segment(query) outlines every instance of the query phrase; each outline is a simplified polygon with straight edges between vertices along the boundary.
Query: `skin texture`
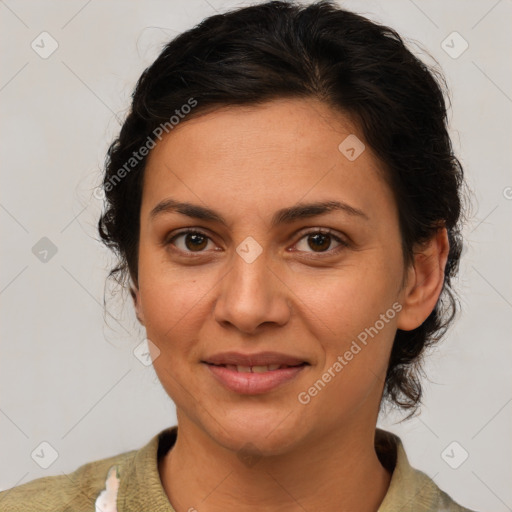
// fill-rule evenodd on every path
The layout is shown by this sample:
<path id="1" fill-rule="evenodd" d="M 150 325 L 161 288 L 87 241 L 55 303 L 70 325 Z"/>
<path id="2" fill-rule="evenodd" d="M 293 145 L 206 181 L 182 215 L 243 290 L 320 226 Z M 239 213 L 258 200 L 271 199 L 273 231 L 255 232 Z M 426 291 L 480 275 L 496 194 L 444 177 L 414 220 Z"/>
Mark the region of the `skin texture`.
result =
<path id="1" fill-rule="evenodd" d="M 448 250 L 447 232 L 443 227 L 431 241 L 416 249 L 414 266 L 404 268 L 396 202 L 383 176 L 382 166 L 368 146 L 356 160 L 350 162 L 337 147 L 351 133 L 365 140 L 348 117 L 313 99 L 280 99 L 254 107 L 227 107 L 181 123 L 153 149 L 147 161 L 141 210 L 138 278 L 134 298 L 137 315 L 160 354 L 153 350 L 155 370 L 166 392 L 176 404 L 179 430 L 176 444 L 158 466 L 164 488 L 177 512 L 195 507 L 202 512 L 239 510 L 296 511 L 376 511 L 387 491 L 391 475 L 381 466 L 374 449 L 375 429 L 389 355 L 397 327 L 408 331 L 420 325 L 434 308 L 441 291 Z M 267 393 L 248 396 L 229 391 L 214 379 L 202 361 L 212 354 L 232 350 L 247 353 L 276 350 L 311 363 L 295 379 Z M 298 401 L 298 393 L 308 390 L 366 328 L 372 326 L 397 302 L 402 308 L 306 406 Z M 324 200 L 342 201 L 364 212 L 366 218 L 337 211 L 271 227 L 272 214 L 281 208 Z M 211 208 L 225 218 L 228 226 L 168 211 L 151 219 L 150 211 L 167 197 Z M 256 260 L 248 264 L 235 250 L 250 235 L 263 250 Z M 208 237 L 198 250 L 186 235 L 170 241 L 180 228 L 197 228 Z M 329 229 L 349 246 L 344 247 L 332 237 L 319 241 L 310 238 L 319 229 Z"/>

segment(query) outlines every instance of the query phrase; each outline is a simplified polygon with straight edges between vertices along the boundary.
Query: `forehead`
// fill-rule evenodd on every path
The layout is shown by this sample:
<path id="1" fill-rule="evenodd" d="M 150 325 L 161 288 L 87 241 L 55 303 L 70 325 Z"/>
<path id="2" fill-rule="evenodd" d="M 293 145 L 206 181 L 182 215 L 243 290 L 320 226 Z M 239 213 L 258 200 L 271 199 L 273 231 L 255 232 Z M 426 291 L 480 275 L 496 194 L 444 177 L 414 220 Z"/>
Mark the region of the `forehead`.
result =
<path id="1" fill-rule="evenodd" d="M 255 106 L 235 106 L 225 107 L 189 120 L 185 119 L 159 142 L 149 155 L 144 176 L 143 215 L 148 214 L 152 207 L 167 196 L 215 206 L 227 210 L 237 208 L 239 213 L 271 214 L 277 204 L 333 199 L 338 199 L 368 212 L 376 212 L 384 207 L 394 208 L 391 192 L 383 178 L 382 166 L 363 139 L 361 132 L 348 116 L 332 109 L 317 100 L 293 99 L 282 99 Z"/>

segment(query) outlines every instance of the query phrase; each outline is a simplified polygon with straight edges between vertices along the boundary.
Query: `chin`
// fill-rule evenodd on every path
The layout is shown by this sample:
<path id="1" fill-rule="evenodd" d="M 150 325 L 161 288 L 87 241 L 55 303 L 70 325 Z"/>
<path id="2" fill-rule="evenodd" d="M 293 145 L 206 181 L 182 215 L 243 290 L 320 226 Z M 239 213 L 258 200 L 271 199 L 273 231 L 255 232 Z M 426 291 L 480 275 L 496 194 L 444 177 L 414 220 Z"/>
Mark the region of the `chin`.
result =
<path id="1" fill-rule="evenodd" d="M 209 421 L 209 425 L 212 429 L 208 428 L 209 434 L 219 444 L 232 451 L 264 456 L 279 455 L 287 452 L 302 438 L 300 425 L 293 413 L 282 408 L 278 412 L 266 409 L 261 411 L 233 411 L 218 419 L 218 423 Z"/>

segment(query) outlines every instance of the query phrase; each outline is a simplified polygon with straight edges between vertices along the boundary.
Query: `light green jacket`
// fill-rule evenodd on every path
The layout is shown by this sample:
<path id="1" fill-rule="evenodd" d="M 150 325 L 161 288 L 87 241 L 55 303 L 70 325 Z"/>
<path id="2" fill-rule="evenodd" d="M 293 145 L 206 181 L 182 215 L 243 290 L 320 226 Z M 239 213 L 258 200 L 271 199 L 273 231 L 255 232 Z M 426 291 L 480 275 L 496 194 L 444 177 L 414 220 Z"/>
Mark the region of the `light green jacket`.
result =
<path id="1" fill-rule="evenodd" d="M 158 470 L 158 458 L 164 455 L 173 445 L 176 439 L 177 427 L 171 427 L 154 436 L 144 447 L 83 465 L 72 473 L 40 478 L 7 490 L 0 493 L 0 512 L 175 512 L 162 486 Z M 410 466 L 400 439 L 392 433 L 377 428 L 376 433 L 376 450 L 381 462 L 393 472 L 389 489 L 377 512 L 474 512 L 457 504 L 426 475 Z"/>

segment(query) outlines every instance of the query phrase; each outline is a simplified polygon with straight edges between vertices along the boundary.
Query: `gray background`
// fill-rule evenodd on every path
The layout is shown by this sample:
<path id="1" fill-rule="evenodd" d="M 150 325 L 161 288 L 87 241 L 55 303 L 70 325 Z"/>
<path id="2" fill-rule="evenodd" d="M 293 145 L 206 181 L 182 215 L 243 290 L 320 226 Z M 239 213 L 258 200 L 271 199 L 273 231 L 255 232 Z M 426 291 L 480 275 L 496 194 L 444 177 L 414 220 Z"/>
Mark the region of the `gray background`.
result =
<path id="1" fill-rule="evenodd" d="M 158 54 L 165 41 L 216 12 L 248 3 L 209 0 L 165 1 L 26 1 L 0 0 L 2 58 L 0 86 L 2 177 L 0 199 L 1 252 L 0 287 L 1 312 L 0 409 L 0 491 L 43 476 L 70 472 L 82 464 L 142 446 L 158 431 L 175 423 L 175 407 L 162 389 L 151 366 L 145 366 L 132 352 L 145 338 L 134 317 L 130 301 L 118 295 L 108 301 L 108 315 L 103 315 L 103 293 L 107 271 L 113 259 L 97 241 L 96 226 L 101 204 L 95 192 L 106 150 L 127 111 L 136 79 Z M 440 63 L 452 92 L 451 131 L 455 149 L 465 168 L 469 185 L 474 191 L 472 216 L 465 231 L 468 243 L 457 284 L 464 312 L 425 366 L 431 382 L 425 382 L 425 405 L 420 417 L 399 425 L 395 416 L 380 419 L 379 426 L 400 434 L 412 465 L 423 470 L 456 500 L 475 510 L 512 511 L 511 361 L 512 293 L 510 268 L 512 191 L 510 139 L 511 131 L 511 1 L 340 1 L 346 7 L 397 29 L 404 36 L 420 43 Z M 45 30 L 58 42 L 58 49 L 45 60 L 30 46 L 34 40 L 41 53 L 52 47 Z M 461 460 L 464 449 L 470 456 L 456 470 L 447 465 Z M 470 46 L 455 59 L 465 43 L 451 32 L 457 31 Z M 51 462 L 54 449 L 59 457 L 46 469 L 40 466 Z M 58 250 L 53 256 L 48 246 L 47 237 Z"/>

